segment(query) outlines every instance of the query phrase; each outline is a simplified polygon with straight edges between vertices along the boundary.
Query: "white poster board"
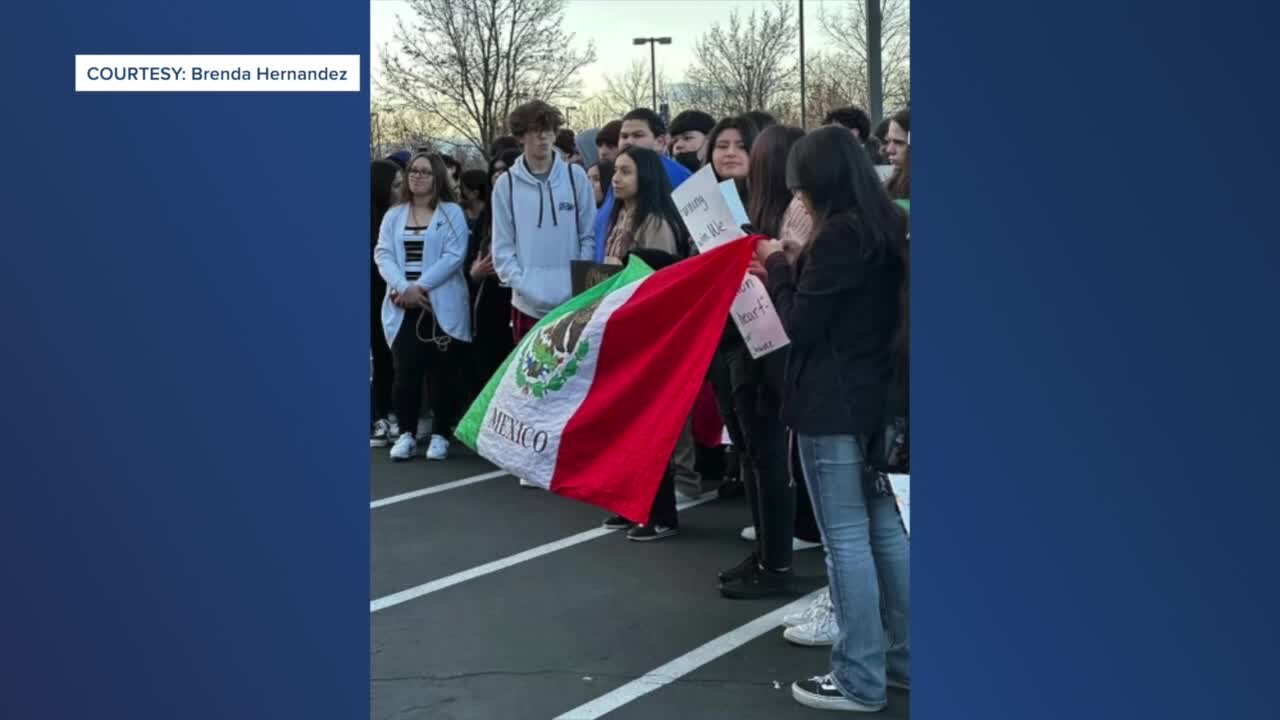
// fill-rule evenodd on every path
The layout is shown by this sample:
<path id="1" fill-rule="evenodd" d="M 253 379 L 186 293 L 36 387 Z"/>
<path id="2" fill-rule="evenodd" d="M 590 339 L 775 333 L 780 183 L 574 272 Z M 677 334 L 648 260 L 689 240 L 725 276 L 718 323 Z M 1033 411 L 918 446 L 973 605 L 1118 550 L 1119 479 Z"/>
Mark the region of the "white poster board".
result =
<path id="1" fill-rule="evenodd" d="M 747 274 L 731 306 L 731 313 L 735 323 L 753 359 L 761 357 L 789 344 L 789 339 L 765 287 L 754 275 Z"/>
<path id="2" fill-rule="evenodd" d="M 741 238 L 744 234 L 726 197 L 724 186 L 716 183 L 714 175 L 709 164 L 681 184 L 671 195 L 683 220 L 700 252 L 705 252 L 725 243 Z M 731 306 L 730 314 L 754 359 L 786 346 L 789 340 L 765 287 L 753 276 L 747 273 Z M 737 192 L 731 181 L 726 180 L 736 200 Z M 745 210 L 741 210 L 742 215 L 745 220 Z M 741 208 L 740 199 L 736 204 Z"/>
<path id="3" fill-rule="evenodd" d="M 744 207 L 735 182 L 731 179 L 719 182 L 719 189 L 730 211 L 731 215 L 740 226 L 749 224 L 750 220 Z"/>
<path id="4" fill-rule="evenodd" d="M 673 191 L 671 196 L 690 233 L 692 239 L 700 252 L 705 252 L 715 247 L 739 238 L 744 234 L 720 192 L 710 165 L 706 165 Z"/>
<path id="5" fill-rule="evenodd" d="M 910 535 L 910 521 L 909 517 L 910 499 L 910 479 L 909 475 L 890 474 L 888 476 L 903 523 L 908 535 Z"/>

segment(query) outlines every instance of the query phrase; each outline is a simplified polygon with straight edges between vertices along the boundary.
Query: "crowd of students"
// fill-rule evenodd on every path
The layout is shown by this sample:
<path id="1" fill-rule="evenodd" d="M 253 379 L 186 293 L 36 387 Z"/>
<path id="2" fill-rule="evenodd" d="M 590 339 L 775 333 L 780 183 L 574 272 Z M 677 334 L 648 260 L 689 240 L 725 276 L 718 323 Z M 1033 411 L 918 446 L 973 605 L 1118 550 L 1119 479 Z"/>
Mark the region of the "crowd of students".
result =
<path id="1" fill-rule="evenodd" d="M 390 448 L 391 459 L 408 461 L 425 439 L 427 460 L 447 459 L 450 433 L 471 401 L 533 324 L 572 295 L 570 261 L 624 263 L 631 254 L 660 269 L 697 252 L 671 198 L 672 190 L 708 164 L 718 181 L 733 180 L 751 222 L 745 229 L 762 235 L 749 271 L 764 282 L 791 341 L 789 347 L 754 360 L 729 319 L 695 408 L 683 430 L 644 526 L 615 515 L 604 522 L 636 541 L 660 540 L 678 533 L 677 488 L 719 483 L 721 495 L 745 494 L 753 517 L 741 535 L 755 545 L 748 557 L 718 573 L 720 593 L 728 598 L 787 597 L 808 590 L 792 571 L 793 552 L 820 547 L 825 552 L 828 588 L 806 610 L 786 618 L 784 636 L 795 644 L 832 647 L 830 671 L 791 686 L 797 701 L 816 708 L 873 712 L 886 705 L 886 687 L 909 690 L 909 541 L 890 488 L 866 463 L 869 440 L 884 428 L 885 408 L 905 382 L 909 356 L 907 304 L 910 173 L 909 112 L 897 112 L 872 131 L 869 116 L 856 106 L 832 110 L 812 132 L 779 124 L 763 111 L 720 118 L 692 109 L 670 122 L 649 108 L 637 108 L 601 128 L 574 135 L 554 106 L 536 100 L 517 107 L 507 119 L 511 134 L 493 143 L 488 167 L 464 170 L 451 158 L 429 152 L 403 153 L 372 162 L 372 446 Z"/>

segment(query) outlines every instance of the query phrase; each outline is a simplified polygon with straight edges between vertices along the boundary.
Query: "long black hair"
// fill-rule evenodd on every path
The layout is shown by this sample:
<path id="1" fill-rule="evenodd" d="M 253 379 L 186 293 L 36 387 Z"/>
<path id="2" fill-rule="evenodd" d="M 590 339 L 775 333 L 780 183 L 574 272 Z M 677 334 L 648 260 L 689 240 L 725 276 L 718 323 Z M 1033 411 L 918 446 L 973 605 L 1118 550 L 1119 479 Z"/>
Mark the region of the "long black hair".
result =
<path id="1" fill-rule="evenodd" d="M 615 162 L 610 160 L 605 160 L 601 159 L 596 164 L 599 181 L 604 196 L 608 196 L 615 171 Z"/>
<path id="2" fill-rule="evenodd" d="M 619 158 L 625 155 L 631 158 L 636 165 L 637 179 L 637 188 L 635 196 L 625 203 L 632 208 L 632 230 L 641 227 L 649 217 L 655 216 L 669 225 L 675 238 L 680 256 L 685 258 L 690 252 L 688 233 L 671 196 L 672 187 L 661 157 L 656 151 L 633 146 L 620 151 Z M 615 200 L 607 227 L 612 228 L 620 215 L 624 201 Z"/>
<path id="3" fill-rule="evenodd" d="M 907 220 L 905 213 L 890 197 L 875 171 L 868 156 L 844 127 L 826 126 L 809 133 L 794 145 L 788 158 L 786 173 L 787 185 L 793 192 L 804 191 L 812 207 L 815 234 L 825 226 L 844 221 L 859 230 L 854 236 L 861 239 L 862 247 L 858 249 L 864 257 L 901 260 L 903 271 L 903 282 L 900 292 L 901 317 L 894 345 L 897 350 L 906 353 L 909 333 L 907 307 L 909 267 L 908 261 Z"/>
<path id="4" fill-rule="evenodd" d="M 495 168 L 498 163 L 502 163 L 505 168 L 504 172 L 509 171 L 514 165 L 521 154 L 519 150 L 511 150 L 507 149 L 500 152 L 488 163 L 488 175 L 491 181 L 492 181 Z"/>
<path id="5" fill-rule="evenodd" d="M 396 175 L 400 170 L 397 164 L 389 160 L 374 160 L 371 164 L 371 230 L 372 242 L 376 243 L 383 217 L 393 202 L 391 191 Z"/>
<path id="6" fill-rule="evenodd" d="M 750 158 L 752 148 L 759 131 L 753 120 L 745 115 L 724 117 L 716 124 L 708 135 L 703 146 L 705 150 L 704 165 L 710 165 L 718 183 L 726 179 L 720 176 L 714 167 L 713 158 L 716 143 L 719 137 L 724 131 L 731 129 L 737 130 L 741 136 L 748 158 Z M 735 178 L 735 184 L 738 189 L 740 197 L 745 205 L 748 201 L 747 182 L 745 178 Z"/>
<path id="7" fill-rule="evenodd" d="M 792 199 L 792 194 L 786 183 L 786 165 L 790 150 L 806 133 L 798 127 L 774 125 L 764 129 L 755 140 L 750 153 L 750 165 L 747 181 L 749 199 L 746 209 L 751 223 L 758 232 L 773 238 L 780 237 L 782 219 Z"/>

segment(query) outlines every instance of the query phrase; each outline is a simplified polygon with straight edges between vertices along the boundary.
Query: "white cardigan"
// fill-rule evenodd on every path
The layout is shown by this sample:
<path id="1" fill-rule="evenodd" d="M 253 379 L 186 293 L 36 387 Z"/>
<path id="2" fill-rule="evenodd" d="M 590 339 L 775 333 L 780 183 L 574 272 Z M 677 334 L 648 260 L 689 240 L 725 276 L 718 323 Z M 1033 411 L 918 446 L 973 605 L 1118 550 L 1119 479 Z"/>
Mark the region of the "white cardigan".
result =
<path id="1" fill-rule="evenodd" d="M 430 303 L 441 331 L 458 340 L 468 342 L 472 339 L 469 289 L 462 268 L 467 253 L 469 231 L 463 211 L 459 205 L 445 202 L 439 204 L 423 237 L 423 271 L 416 283 L 427 290 Z M 409 206 L 405 203 L 393 207 L 384 215 L 374 253 L 374 260 L 387 286 L 387 294 L 383 302 L 381 316 L 385 336 L 389 346 L 394 342 L 404 318 L 404 310 L 390 300 L 391 292 L 402 293 L 410 284 L 405 275 L 405 229 Z M 424 336 L 431 331 L 424 323 Z"/>

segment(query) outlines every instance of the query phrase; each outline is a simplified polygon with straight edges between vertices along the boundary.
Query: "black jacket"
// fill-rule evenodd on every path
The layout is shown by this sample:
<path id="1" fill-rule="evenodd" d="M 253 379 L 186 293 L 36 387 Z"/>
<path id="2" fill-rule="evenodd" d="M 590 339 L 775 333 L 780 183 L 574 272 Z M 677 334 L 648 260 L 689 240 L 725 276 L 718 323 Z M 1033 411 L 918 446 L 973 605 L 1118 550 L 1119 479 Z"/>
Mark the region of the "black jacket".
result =
<path id="1" fill-rule="evenodd" d="M 782 419 L 795 431 L 807 434 L 872 434 L 880 429 L 890 368 L 890 345 L 898 322 L 899 304 L 898 295 L 904 273 L 900 258 L 889 256 L 864 257 L 858 229 L 854 221 L 835 219 L 819 233 L 793 269 L 780 252 L 767 259 L 768 289 L 792 344 L 788 348 L 782 395 Z"/>

